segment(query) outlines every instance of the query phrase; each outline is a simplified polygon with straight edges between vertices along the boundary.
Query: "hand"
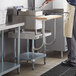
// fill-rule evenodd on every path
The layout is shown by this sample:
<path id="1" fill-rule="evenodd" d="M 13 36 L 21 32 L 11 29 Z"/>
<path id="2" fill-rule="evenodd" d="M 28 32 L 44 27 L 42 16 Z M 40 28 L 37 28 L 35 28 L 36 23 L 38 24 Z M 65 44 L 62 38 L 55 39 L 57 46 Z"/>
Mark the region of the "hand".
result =
<path id="1" fill-rule="evenodd" d="M 39 8 L 43 7 L 48 3 L 54 0 L 45 0 Z"/>
<path id="2" fill-rule="evenodd" d="M 54 0 L 45 0 L 43 4 L 41 5 L 43 6 L 49 2 Z"/>

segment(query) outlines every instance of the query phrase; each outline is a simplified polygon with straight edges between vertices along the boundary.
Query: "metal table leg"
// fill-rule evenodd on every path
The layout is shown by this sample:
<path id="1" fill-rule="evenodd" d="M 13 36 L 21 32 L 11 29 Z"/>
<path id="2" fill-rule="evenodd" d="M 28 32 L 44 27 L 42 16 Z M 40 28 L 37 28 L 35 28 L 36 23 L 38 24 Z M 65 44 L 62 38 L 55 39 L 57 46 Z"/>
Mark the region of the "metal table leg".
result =
<path id="1" fill-rule="evenodd" d="M 29 52 L 29 39 L 27 39 L 27 52 Z"/>
<path id="2" fill-rule="evenodd" d="M 29 39 L 27 39 L 27 57 L 29 60 Z M 28 64 L 28 59 L 27 62 Z"/>
<path id="3" fill-rule="evenodd" d="M 33 60 L 32 61 L 32 70 L 34 70 L 35 69 L 34 64 L 35 61 L 34 56 L 34 40 L 32 40 L 32 54 L 33 52 L 32 56 Z"/>
<path id="4" fill-rule="evenodd" d="M 36 69 L 35 68 L 34 64 L 35 64 L 33 60 L 32 63 L 32 70 Z"/>
<path id="5" fill-rule="evenodd" d="M 14 38 L 14 51 L 15 63 L 16 61 L 16 38 Z"/>
<path id="6" fill-rule="evenodd" d="M 63 58 L 63 56 L 64 52 L 62 50 L 61 52 L 61 58 Z"/>
<path id="7" fill-rule="evenodd" d="M 46 54 L 46 45 L 44 45 L 44 54 Z M 44 57 L 44 64 L 46 64 L 46 57 Z"/>
<path id="8" fill-rule="evenodd" d="M 45 20 L 43 20 L 42 23 L 42 27 L 43 37 L 44 49 L 44 54 L 46 54 L 46 43 L 45 32 Z M 44 58 L 44 64 L 46 64 L 46 55 Z"/>
<path id="9" fill-rule="evenodd" d="M 18 64 L 20 64 L 20 25 L 18 28 Z M 18 73 L 20 73 L 20 66 L 18 69 Z"/>
<path id="10" fill-rule="evenodd" d="M 4 29 L 2 32 L 2 49 L 1 54 L 2 52 L 1 56 L 2 66 L 2 70 L 3 72 L 4 64 Z"/>

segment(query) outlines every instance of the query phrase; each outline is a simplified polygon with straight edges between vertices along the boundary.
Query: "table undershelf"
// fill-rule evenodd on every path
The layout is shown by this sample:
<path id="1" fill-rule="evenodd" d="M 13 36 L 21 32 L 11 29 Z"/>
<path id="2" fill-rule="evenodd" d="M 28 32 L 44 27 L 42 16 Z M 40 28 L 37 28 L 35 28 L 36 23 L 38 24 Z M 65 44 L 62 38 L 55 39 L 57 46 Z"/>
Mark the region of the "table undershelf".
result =
<path id="1" fill-rule="evenodd" d="M 31 61 L 35 61 L 41 58 L 46 57 L 46 54 L 42 53 L 37 53 L 33 52 L 35 53 L 31 52 L 24 52 L 26 53 L 22 53 L 20 59 L 23 60 Z"/>
<path id="2" fill-rule="evenodd" d="M 42 38 L 43 33 L 42 35 L 41 32 L 38 32 L 36 35 L 35 32 L 27 31 L 25 32 L 21 32 L 20 37 L 22 39 L 37 39 Z M 10 38 L 17 38 L 17 33 L 10 32 L 8 35 Z M 51 36 L 52 35 L 51 32 L 45 32 L 45 37 Z"/>
<path id="3" fill-rule="evenodd" d="M 13 63 L 9 62 L 4 62 L 3 65 L 0 61 L 0 76 L 1 76 L 5 74 L 14 70 L 20 67 L 20 64 Z"/>

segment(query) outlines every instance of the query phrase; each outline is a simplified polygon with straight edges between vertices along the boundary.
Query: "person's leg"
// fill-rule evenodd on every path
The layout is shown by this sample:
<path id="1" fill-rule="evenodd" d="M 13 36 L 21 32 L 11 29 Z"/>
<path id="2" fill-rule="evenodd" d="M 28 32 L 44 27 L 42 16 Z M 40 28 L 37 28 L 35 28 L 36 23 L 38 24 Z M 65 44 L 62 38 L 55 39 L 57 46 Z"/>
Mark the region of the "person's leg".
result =
<path id="1" fill-rule="evenodd" d="M 66 61 L 62 62 L 62 64 L 67 65 L 71 65 L 76 66 L 76 17 L 75 15 L 74 22 L 73 30 L 72 34 L 72 38 L 67 38 L 69 37 L 66 38 L 67 42 L 68 52 L 68 59 Z"/>
<path id="2" fill-rule="evenodd" d="M 68 51 L 68 61 L 70 61 L 71 55 L 71 38 L 66 38 Z"/>
<path id="3" fill-rule="evenodd" d="M 74 23 L 73 30 L 72 38 L 67 38 L 68 51 L 69 52 L 68 57 L 68 58 L 73 64 L 74 62 L 76 66 L 76 15 L 75 17 Z"/>
<path id="4" fill-rule="evenodd" d="M 68 61 L 70 61 L 72 65 L 74 62 L 76 65 L 76 40 L 74 36 L 74 34 L 72 38 L 67 38 L 67 42 L 68 52 Z"/>

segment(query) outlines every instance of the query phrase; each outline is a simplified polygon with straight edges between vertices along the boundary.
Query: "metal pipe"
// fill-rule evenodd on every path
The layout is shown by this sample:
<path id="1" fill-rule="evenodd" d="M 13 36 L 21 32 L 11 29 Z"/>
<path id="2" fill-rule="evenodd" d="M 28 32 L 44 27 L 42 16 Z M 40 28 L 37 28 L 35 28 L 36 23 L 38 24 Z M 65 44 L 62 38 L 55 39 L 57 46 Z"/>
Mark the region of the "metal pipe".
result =
<path id="1" fill-rule="evenodd" d="M 14 51 L 15 63 L 16 61 L 16 38 L 14 38 Z"/>
<path id="2" fill-rule="evenodd" d="M 20 64 L 20 25 L 18 28 L 18 64 Z M 20 66 L 18 69 L 18 73 L 20 73 Z"/>
<path id="3" fill-rule="evenodd" d="M 3 72 L 4 64 L 4 30 L 2 30 L 2 47 L 1 56 L 2 66 L 2 70 Z"/>

